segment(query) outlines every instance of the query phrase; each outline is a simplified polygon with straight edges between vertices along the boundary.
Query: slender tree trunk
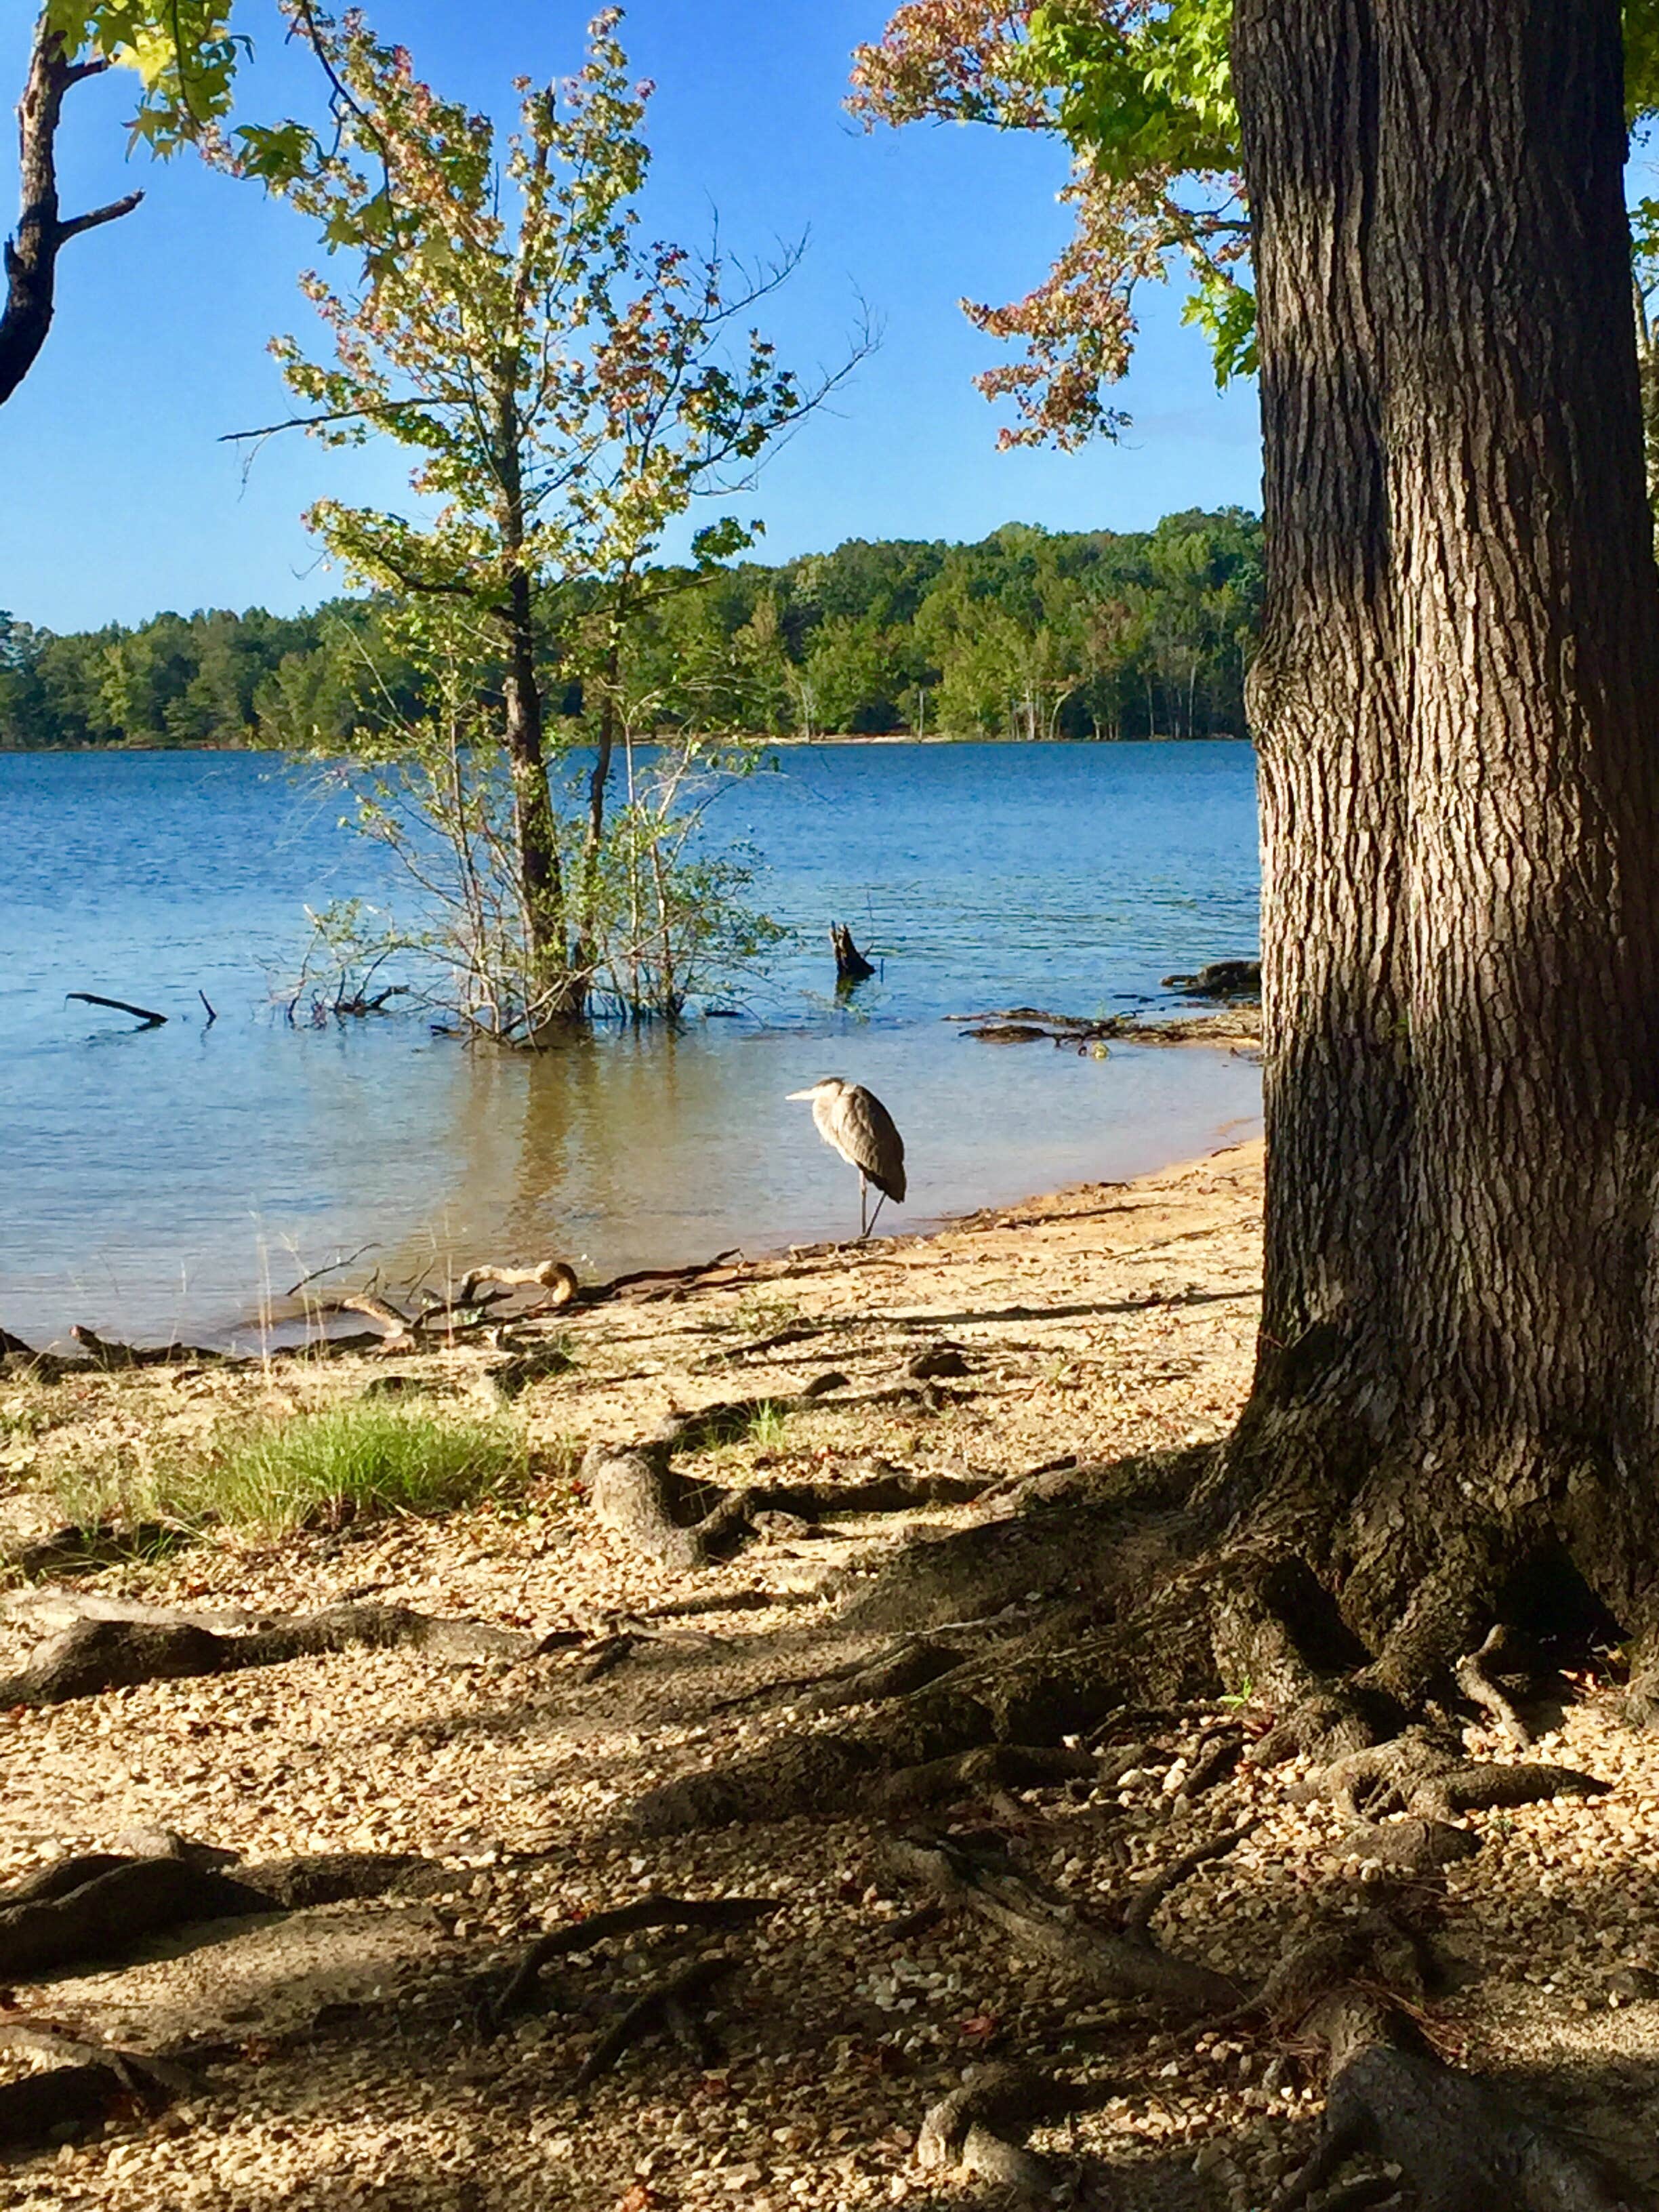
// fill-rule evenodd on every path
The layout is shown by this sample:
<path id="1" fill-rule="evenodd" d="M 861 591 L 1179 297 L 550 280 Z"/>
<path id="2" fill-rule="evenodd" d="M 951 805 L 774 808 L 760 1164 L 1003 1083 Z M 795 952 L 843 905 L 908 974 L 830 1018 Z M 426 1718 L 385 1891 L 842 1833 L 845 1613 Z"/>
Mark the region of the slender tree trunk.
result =
<path id="1" fill-rule="evenodd" d="M 544 701 L 537 659 L 532 580 L 524 559 L 526 535 L 520 454 L 520 437 L 514 386 L 510 370 L 504 369 L 495 396 L 497 461 L 501 486 L 498 526 L 508 568 L 507 596 L 499 615 L 506 648 L 504 734 L 514 794 L 520 896 L 526 917 L 532 991 L 541 996 L 544 1018 L 559 1019 L 580 1016 L 584 998 L 569 960 L 557 836 L 545 763 Z"/>
<path id="2" fill-rule="evenodd" d="M 64 220 L 60 213 L 55 158 L 56 134 L 64 94 L 78 82 L 102 73 L 109 65 L 102 60 L 73 61 L 43 15 L 36 25 L 25 90 L 18 109 L 20 160 L 20 213 L 16 231 L 3 251 L 7 294 L 0 314 L 0 404 L 9 398 L 31 369 L 46 341 L 54 313 L 58 255 L 70 239 L 131 213 L 143 196 L 137 191 L 81 217 Z"/>
<path id="3" fill-rule="evenodd" d="M 1382 1686 L 1412 1695 L 1492 1603 L 1503 1573 L 1559 1541 L 1631 1630 L 1659 1626 L 1659 1424 L 1655 1406 L 1653 1212 L 1659 1080 L 1659 606 L 1646 509 L 1622 181 L 1621 24 L 1611 0 L 1238 0 L 1233 43 L 1260 287 L 1268 554 L 1267 618 L 1249 692 L 1261 752 L 1268 1176 L 1266 1300 L 1255 1390 L 1224 1472 L 1234 1506 L 1285 1513 L 1379 1662 Z"/>
<path id="4" fill-rule="evenodd" d="M 617 727 L 623 627 L 629 616 L 628 594 L 632 575 L 630 568 L 621 577 L 601 669 L 602 690 L 595 760 L 588 779 L 588 814 L 584 848 L 581 900 L 576 960 L 586 988 L 590 988 L 598 961 L 597 914 L 600 855 L 604 839 L 607 793 L 613 760 Z"/>

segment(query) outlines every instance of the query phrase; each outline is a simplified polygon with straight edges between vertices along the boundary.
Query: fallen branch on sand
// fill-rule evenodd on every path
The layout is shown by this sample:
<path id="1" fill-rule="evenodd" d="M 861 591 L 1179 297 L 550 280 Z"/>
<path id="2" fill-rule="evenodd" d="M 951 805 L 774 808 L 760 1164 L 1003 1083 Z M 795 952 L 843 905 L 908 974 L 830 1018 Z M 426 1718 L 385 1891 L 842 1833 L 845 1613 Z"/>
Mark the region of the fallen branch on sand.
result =
<path id="1" fill-rule="evenodd" d="M 116 1608 L 106 1599 L 95 1616 L 79 1618 L 17 1674 L 0 1682 L 0 1708 L 48 1706 L 148 1681 L 213 1675 L 332 1653 L 353 1647 L 416 1650 L 447 1661 L 531 1657 L 540 1649 L 538 1638 L 487 1624 L 424 1615 L 400 1607 L 349 1602 L 306 1615 L 270 1620 L 244 1632 L 222 1632 L 184 1615 L 167 1616 L 151 1607 Z"/>

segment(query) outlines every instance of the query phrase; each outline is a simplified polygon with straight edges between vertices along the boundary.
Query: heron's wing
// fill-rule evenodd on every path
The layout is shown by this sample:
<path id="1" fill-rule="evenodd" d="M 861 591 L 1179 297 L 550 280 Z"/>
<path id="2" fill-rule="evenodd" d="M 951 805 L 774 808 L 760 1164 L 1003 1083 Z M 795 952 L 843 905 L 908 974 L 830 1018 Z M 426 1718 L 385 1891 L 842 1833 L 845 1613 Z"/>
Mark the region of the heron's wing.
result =
<path id="1" fill-rule="evenodd" d="M 845 1156 L 892 1200 L 902 1203 L 906 1189 L 904 1142 L 886 1109 L 876 1097 L 860 1085 L 850 1086 L 836 1102 L 838 1124 L 836 1140 Z"/>

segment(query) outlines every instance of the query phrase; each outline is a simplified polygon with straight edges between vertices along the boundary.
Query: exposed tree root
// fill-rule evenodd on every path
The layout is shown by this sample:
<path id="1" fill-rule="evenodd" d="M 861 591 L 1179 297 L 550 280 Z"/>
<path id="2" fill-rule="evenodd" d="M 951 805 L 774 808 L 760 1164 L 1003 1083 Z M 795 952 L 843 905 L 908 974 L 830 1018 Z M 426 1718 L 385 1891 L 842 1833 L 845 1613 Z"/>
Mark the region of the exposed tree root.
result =
<path id="1" fill-rule="evenodd" d="M 132 2081 L 111 2056 L 110 2061 L 61 2065 L 23 2076 L 0 2087 L 0 2150 L 23 2154 L 70 2139 L 102 2123 L 120 2104 L 132 2102 L 136 2094 Z M 145 2083 L 143 2100 L 153 2108 L 167 2100 Z"/>
<path id="2" fill-rule="evenodd" d="M 988 1485 L 973 1479 L 913 1474 L 899 1470 L 858 1483 L 766 1485 L 728 1488 L 688 1475 L 674 1466 L 672 1455 L 743 1435 L 763 1412 L 783 1413 L 801 1408 L 845 1383 L 842 1376 L 822 1375 L 793 1399 L 723 1401 L 692 1413 L 669 1416 L 653 1437 L 635 1447 L 591 1446 L 583 1462 L 582 1473 L 596 1516 L 645 1557 L 678 1571 L 697 1571 L 739 1544 L 766 1516 L 785 1516 L 807 1524 L 835 1513 L 875 1513 L 972 1502 Z"/>
<path id="3" fill-rule="evenodd" d="M 875 1798 L 878 1810 L 888 1816 L 910 1814 L 984 1790 L 1042 1787 L 1075 1778 L 1092 1778 L 1098 1770 L 1096 1759 L 1086 1752 L 1042 1746 L 993 1745 L 900 1771 L 884 1778 Z"/>
<path id="4" fill-rule="evenodd" d="M 1406 1874 L 1426 1874 L 1476 1855 L 1480 1839 L 1468 1830 L 1437 1820 L 1407 1818 L 1382 1823 L 1361 1822 L 1330 1848 L 1331 1857 L 1377 1862 L 1395 1871 Z"/>
<path id="5" fill-rule="evenodd" d="M 187 1923 L 280 1910 L 270 1894 L 231 1876 L 172 1857 L 137 1858 L 114 1863 L 101 1856 L 48 1870 L 63 1887 L 36 1891 L 19 1901 L 0 1903 L 0 1977 L 29 1981 L 46 1973 L 125 1956 L 137 1945 L 155 1934 Z"/>
<path id="6" fill-rule="evenodd" d="M 1492 1628 L 1479 1650 L 1466 1655 L 1457 1662 L 1454 1672 L 1457 1685 L 1463 1696 L 1484 1712 L 1495 1727 L 1504 1733 L 1516 1749 L 1530 1748 L 1532 1732 L 1508 1697 L 1488 1672 L 1488 1664 L 1501 1650 L 1506 1639 L 1505 1629 L 1501 1626 Z"/>
<path id="7" fill-rule="evenodd" d="M 194 2074 L 171 2059 L 102 2043 L 92 2044 L 55 2027 L 40 2027 L 26 2020 L 0 2021 L 0 2048 L 51 2057 L 67 2063 L 106 2067 L 115 2073 L 121 2086 L 132 2093 L 149 2092 L 163 2099 L 198 2094 L 204 2086 Z"/>
<path id="8" fill-rule="evenodd" d="M 137 1607 L 115 1611 L 104 1601 L 91 1617 L 78 1620 L 17 1674 L 0 1682 L 0 1707 L 46 1706 L 148 1681 L 211 1675 L 336 1652 L 355 1646 L 413 1649 L 447 1661 L 530 1657 L 540 1648 L 535 1637 L 483 1624 L 424 1615 L 398 1607 L 350 1603 L 227 1635 L 184 1615 L 157 1618 L 158 1608 Z"/>
<path id="9" fill-rule="evenodd" d="M 1604 2166 L 1542 2123 L 1532 2106 L 1523 2106 L 1492 2081 L 1446 2066 L 1425 2047 L 1403 2016 L 1352 1991 L 1324 1999 L 1304 2023 L 1328 2047 L 1332 2066 L 1322 2137 L 1311 2159 L 1273 2200 L 1272 2212 L 1296 2212 L 1353 2156 L 1367 2152 L 1403 2172 L 1422 2212 L 1637 2212 L 1637 2197 Z"/>
<path id="10" fill-rule="evenodd" d="M 969 2174 L 1023 2196 L 1042 2197 L 1054 2191 L 1058 2179 L 1048 2165 L 1012 2139 L 1034 2123 L 1065 2111 L 1078 2100 L 1066 2087 L 1010 2065 L 997 2064 L 972 2069 L 962 2086 L 933 2106 L 925 2114 L 916 2143 L 916 2162 L 926 2172 L 959 2167 Z"/>
<path id="11" fill-rule="evenodd" d="M 1594 1796 L 1607 1794 L 1610 1784 L 1576 1770 L 1533 1763 L 1504 1764 L 1468 1760 L 1450 1733 L 1418 1727 L 1387 1741 L 1352 1752 L 1330 1764 L 1303 1795 L 1328 1797 L 1355 1820 L 1398 1811 L 1424 1820 L 1445 1822 L 1470 1811 L 1531 1803 L 1565 1795 Z"/>
<path id="12" fill-rule="evenodd" d="M 615 2066 L 629 2047 L 647 2035 L 665 2027 L 699 2067 L 712 2063 L 715 2054 L 708 2032 L 699 2015 L 716 1984 L 734 1971 L 737 1961 L 726 1953 L 711 1953 L 695 1959 L 642 1995 L 599 2040 L 578 2071 L 574 2086 L 578 2094 Z"/>
<path id="13" fill-rule="evenodd" d="M 1001 1929 L 1026 1956 L 1040 1956 L 1062 1967 L 1094 1996 L 1143 1998 L 1200 2009 L 1236 2002 L 1239 1991 L 1225 1976 L 1163 1951 L 1147 1932 L 1151 1917 L 1169 1891 L 1201 1863 L 1226 1850 L 1239 1838 L 1236 1832 L 1191 1852 L 1126 1905 L 1121 1929 L 1115 1931 L 1088 1917 L 1073 1902 L 1012 1867 L 1006 1858 L 967 1850 L 957 1839 L 900 1840 L 889 1846 L 886 1856 L 896 1873 L 931 1887 L 945 1902 L 970 1909 Z"/>
<path id="14" fill-rule="evenodd" d="M 547 1933 L 528 1947 L 501 1990 L 479 2008 L 480 2030 L 489 2037 L 498 2033 L 509 2018 L 539 2007 L 543 2000 L 540 1982 L 543 1969 L 555 1960 L 577 1955 L 609 1939 L 653 1928 L 727 1929 L 746 1925 L 777 1910 L 776 1900 L 740 1898 L 694 1901 L 655 1894 Z"/>
<path id="15" fill-rule="evenodd" d="M 143 1848 L 82 1855 L 49 1864 L 0 1894 L 0 1976 L 24 1979 L 118 1960 L 154 1936 L 193 1923 L 296 1910 L 384 1893 L 417 1877 L 441 1878 L 441 1869 L 416 1855 L 337 1853 L 279 1860 L 226 1872 L 237 1856 L 158 1831 L 138 1831 L 120 1840 Z"/>

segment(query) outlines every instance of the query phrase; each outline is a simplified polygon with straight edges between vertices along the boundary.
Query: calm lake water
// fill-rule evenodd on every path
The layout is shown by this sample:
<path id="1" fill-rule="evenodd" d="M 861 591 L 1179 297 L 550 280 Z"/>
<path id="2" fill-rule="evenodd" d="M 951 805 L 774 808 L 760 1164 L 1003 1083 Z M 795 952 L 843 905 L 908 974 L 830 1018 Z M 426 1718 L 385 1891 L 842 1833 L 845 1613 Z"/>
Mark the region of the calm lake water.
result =
<path id="1" fill-rule="evenodd" d="M 1075 746 L 826 746 L 795 750 L 716 803 L 715 828 L 752 842 L 766 863 L 760 902 L 799 934 L 744 996 L 743 1021 L 694 1019 L 677 1034 L 597 1035 L 533 1058 L 502 1057 L 431 1036 L 418 1015 L 295 1030 L 273 1013 L 271 984 L 296 969 L 308 905 L 385 887 L 378 857 L 338 825 L 339 793 L 254 754 L 0 756 L 0 1326 L 41 1343 L 77 1322 L 123 1335 L 218 1337 L 256 1325 L 302 1274 L 369 1244 L 348 1280 L 376 1268 L 392 1286 L 477 1261 L 568 1257 L 586 1276 L 856 1232 L 857 1182 L 783 1095 L 828 1073 L 865 1082 L 886 1101 L 908 1139 L 911 1204 L 881 1224 L 904 1227 L 1075 1180 L 1124 1177 L 1201 1151 L 1255 1127 L 1260 1081 L 1249 1062 L 1218 1053 L 1118 1048 L 1103 1062 L 1039 1045 L 996 1048 L 965 1040 L 945 1016 L 1022 1004 L 1089 1014 L 1157 998 L 1163 975 L 1255 948 L 1258 885 L 1253 754 L 1241 743 Z M 882 973 L 838 1010 L 825 930 L 838 917 L 884 954 Z M 137 1000 L 171 1017 L 149 1031 L 64 998 L 73 989 Z"/>

